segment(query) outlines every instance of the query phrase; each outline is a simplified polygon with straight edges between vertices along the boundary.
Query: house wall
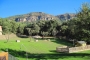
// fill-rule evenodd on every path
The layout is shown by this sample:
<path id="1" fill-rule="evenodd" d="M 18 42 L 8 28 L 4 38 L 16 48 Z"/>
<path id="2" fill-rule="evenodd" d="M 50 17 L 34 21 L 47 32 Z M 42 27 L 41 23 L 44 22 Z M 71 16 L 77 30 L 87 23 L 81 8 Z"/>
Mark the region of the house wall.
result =
<path id="1" fill-rule="evenodd" d="M 2 26 L 0 26 L 0 35 L 2 35 Z"/>

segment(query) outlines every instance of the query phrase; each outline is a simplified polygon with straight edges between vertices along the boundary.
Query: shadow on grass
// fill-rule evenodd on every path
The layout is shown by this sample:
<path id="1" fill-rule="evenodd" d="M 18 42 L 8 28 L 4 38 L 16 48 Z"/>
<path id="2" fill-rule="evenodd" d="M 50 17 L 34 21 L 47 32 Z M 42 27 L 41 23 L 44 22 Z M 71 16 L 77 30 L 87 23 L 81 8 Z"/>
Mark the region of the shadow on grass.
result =
<path id="1" fill-rule="evenodd" d="M 54 38 L 56 39 L 54 40 L 55 39 L 51 40 L 51 42 L 55 42 L 55 43 L 64 45 L 69 46 L 73 46 L 72 43 L 63 39 Z"/>
<path id="2" fill-rule="evenodd" d="M 78 58 L 76 57 L 81 58 L 88 57 L 86 58 L 90 59 L 90 53 L 57 53 L 43 54 L 37 54 L 27 53 L 28 59 L 33 59 L 37 60 L 44 59 L 61 59 L 73 57 L 74 58 Z M 10 54 L 16 57 L 26 58 L 26 52 L 24 51 L 20 51 L 9 49 L 8 48 L 9 54 Z M 0 49 L 4 51 L 6 50 L 4 49 Z M 54 50 L 54 52 L 55 52 L 55 51 Z"/>
<path id="3" fill-rule="evenodd" d="M 50 39 L 51 40 L 55 38 L 37 38 L 35 39 L 42 40 L 46 40 Z"/>
<path id="4" fill-rule="evenodd" d="M 45 40 L 53 42 L 59 44 L 69 46 L 74 46 L 71 44 L 74 44 L 70 42 L 63 39 L 53 38 L 43 38 L 43 39 L 41 38 L 37 38 L 37 40 Z"/>
<path id="5" fill-rule="evenodd" d="M 17 37 L 22 38 L 30 38 L 26 35 L 24 35 L 16 34 Z"/>

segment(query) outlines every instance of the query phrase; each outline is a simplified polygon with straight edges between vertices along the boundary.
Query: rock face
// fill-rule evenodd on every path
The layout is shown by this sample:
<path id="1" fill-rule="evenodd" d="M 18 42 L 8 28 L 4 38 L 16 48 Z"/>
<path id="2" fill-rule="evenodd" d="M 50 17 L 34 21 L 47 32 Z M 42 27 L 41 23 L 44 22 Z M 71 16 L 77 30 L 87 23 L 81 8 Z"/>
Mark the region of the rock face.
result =
<path id="1" fill-rule="evenodd" d="M 25 14 L 21 15 L 18 15 L 10 17 L 9 18 L 10 20 L 14 20 L 18 22 L 26 22 L 27 21 L 28 22 L 40 20 L 68 20 L 77 16 L 74 14 L 67 14 L 69 13 L 60 15 L 55 16 L 41 12 L 34 12 L 32 13 Z"/>
<path id="2" fill-rule="evenodd" d="M 9 18 L 18 22 L 23 22 L 28 21 L 29 22 L 39 20 L 49 20 L 58 19 L 59 21 L 59 18 L 52 15 L 47 14 L 42 12 L 35 12 L 31 13 L 22 15 L 20 15 L 9 17 Z"/>
<path id="3" fill-rule="evenodd" d="M 71 14 L 68 13 L 64 14 L 55 16 L 57 17 L 61 20 L 69 20 L 76 17 L 76 14 L 71 13 L 73 14 Z"/>

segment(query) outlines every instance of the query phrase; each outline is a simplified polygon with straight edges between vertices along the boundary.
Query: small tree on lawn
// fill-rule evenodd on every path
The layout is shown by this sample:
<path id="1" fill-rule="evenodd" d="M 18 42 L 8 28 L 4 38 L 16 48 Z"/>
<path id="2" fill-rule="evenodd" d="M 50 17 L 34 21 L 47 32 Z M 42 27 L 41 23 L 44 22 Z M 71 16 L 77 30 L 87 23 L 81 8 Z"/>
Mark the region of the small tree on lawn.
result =
<path id="1" fill-rule="evenodd" d="M 4 34 L 7 41 L 8 43 L 9 39 L 9 36 L 11 32 L 11 26 L 10 21 L 9 21 L 6 19 L 5 19 L 2 24 L 3 34 Z"/>

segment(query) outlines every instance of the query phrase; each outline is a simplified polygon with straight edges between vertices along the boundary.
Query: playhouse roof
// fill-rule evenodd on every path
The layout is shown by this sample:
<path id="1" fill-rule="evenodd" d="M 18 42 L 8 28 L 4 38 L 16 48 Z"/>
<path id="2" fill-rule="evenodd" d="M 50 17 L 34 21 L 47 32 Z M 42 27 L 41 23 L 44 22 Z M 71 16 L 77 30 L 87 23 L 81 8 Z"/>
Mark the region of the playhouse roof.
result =
<path id="1" fill-rule="evenodd" d="M 76 41 L 80 44 L 83 44 L 87 42 L 84 41 Z"/>

